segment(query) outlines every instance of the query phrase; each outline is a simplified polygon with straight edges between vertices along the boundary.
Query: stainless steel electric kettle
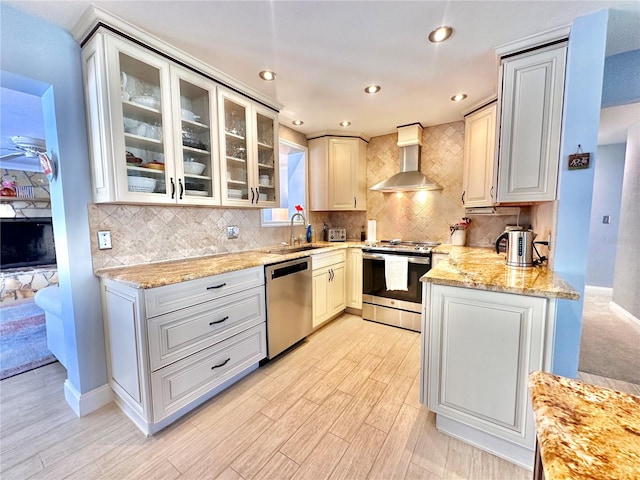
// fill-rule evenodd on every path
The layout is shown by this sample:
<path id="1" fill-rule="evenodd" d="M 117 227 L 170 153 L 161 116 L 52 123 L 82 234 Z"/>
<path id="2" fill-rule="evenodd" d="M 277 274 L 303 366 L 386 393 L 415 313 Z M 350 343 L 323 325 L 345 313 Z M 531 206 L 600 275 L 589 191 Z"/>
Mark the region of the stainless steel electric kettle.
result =
<path id="1" fill-rule="evenodd" d="M 507 239 L 506 256 L 506 265 L 514 267 L 531 267 L 534 265 L 533 252 L 533 241 L 536 234 L 531 230 L 509 230 L 502 233 L 495 241 L 496 253 L 500 253 L 500 243 L 502 239 Z"/>

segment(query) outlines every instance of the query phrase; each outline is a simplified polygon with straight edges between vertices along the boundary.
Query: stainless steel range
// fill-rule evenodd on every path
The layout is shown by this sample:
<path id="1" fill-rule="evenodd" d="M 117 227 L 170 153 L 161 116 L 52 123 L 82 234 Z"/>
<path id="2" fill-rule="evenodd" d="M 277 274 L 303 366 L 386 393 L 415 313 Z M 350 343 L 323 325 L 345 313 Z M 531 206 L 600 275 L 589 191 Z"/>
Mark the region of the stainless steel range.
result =
<path id="1" fill-rule="evenodd" d="M 422 287 L 419 278 L 431 269 L 432 248 L 440 243 L 421 241 L 384 240 L 376 244 L 363 247 L 363 302 L 362 315 L 364 319 L 395 326 L 420 332 L 421 319 Z M 405 289 L 387 289 L 388 270 L 397 268 L 398 262 L 403 269 L 402 262 L 406 262 L 407 275 Z"/>

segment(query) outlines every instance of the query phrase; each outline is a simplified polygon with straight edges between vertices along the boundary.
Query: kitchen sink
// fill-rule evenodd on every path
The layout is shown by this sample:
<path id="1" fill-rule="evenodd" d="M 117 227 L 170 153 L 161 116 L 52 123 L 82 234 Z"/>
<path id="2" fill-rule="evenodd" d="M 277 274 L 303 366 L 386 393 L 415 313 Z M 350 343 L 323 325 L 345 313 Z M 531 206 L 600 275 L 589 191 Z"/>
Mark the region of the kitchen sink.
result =
<path id="1" fill-rule="evenodd" d="M 289 247 L 284 246 L 279 248 L 268 250 L 267 253 L 274 254 L 287 254 L 294 253 L 322 248 L 326 248 L 324 246 L 320 246 L 306 245 L 307 246 Z"/>

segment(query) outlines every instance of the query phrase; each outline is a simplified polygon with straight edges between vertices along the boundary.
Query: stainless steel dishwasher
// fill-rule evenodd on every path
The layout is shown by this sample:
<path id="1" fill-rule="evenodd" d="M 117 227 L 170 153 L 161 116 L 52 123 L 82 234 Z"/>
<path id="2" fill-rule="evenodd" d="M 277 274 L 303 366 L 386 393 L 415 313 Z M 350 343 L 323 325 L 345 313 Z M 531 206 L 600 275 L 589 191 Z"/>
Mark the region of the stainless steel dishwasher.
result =
<path id="1" fill-rule="evenodd" d="M 265 266 L 267 310 L 267 342 L 268 358 L 271 359 L 308 335 L 312 330 L 312 281 L 311 256 Z"/>

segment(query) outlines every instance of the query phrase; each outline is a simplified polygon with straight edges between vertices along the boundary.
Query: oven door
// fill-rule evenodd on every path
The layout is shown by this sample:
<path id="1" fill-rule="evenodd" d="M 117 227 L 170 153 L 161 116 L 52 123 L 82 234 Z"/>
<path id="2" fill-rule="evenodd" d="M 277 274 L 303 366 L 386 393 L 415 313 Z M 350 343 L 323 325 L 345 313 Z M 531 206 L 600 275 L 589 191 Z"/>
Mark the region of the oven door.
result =
<path id="1" fill-rule="evenodd" d="M 385 259 L 390 256 L 400 255 L 398 254 L 386 254 L 363 252 L 363 301 L 368 301 L 371 303 L 377 303 L 373 297 L 384 298 L 415 304 L 422 304 L 422 286 L 419 279 L 431 269 L 431 260 L 430 256 L 409 256 L 408 263 L 408 291 L 398 290 L 387 290 L 385 280 Z"/>

